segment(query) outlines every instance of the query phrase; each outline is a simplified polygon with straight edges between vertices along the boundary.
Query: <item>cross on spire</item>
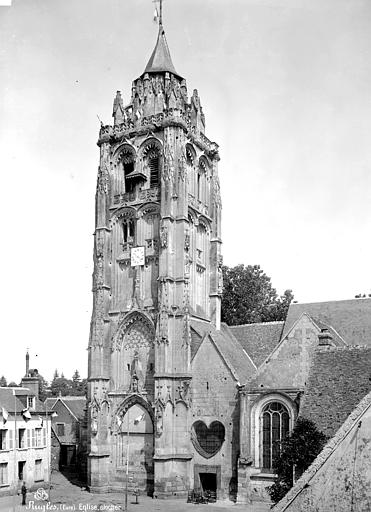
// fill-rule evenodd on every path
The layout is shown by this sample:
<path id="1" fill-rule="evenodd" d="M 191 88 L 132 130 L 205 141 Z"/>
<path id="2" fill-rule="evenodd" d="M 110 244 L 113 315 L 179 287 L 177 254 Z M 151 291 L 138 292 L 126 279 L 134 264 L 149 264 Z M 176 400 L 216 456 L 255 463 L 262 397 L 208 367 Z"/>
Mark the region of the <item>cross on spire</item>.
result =
<path id="1" fill-rule="evenodd" d="M 156 6 L 156 11 L 155 13 L 158 20 L 159 26 L 162 26 L 162 4 L 163 0 L 153 0 L 153 3 L 158 4 L 159 4 L 159 10 L 158 12 L 157 8 Z"/>

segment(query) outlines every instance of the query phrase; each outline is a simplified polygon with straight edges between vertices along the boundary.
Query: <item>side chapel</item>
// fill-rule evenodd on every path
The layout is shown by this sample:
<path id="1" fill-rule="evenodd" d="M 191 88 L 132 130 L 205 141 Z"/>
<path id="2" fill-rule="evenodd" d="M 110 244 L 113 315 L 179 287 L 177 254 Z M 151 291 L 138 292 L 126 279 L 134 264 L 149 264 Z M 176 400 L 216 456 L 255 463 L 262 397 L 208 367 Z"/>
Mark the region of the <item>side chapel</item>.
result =
<path id="1" fill-rule="evenodd" d="M 354 349 L 353 345 L 371 345 L 371 299 L 291 306 L 285 322 L 229 327 L 220 322 L 222 285 L 221 224 L 221 201 L 218 175 L 219 147 L 205 135 L 205 117 L 197 90 L 189 97 L 185 79 L 174 69 L 160 16 L 157 43 L 143 72 L 133 83 L 128 104 L 118 91 L 113 103 L 113 125 L 101 125 L 98 142 L 100 153 L 96 194 L 93 289 L 93 307 L 88 355 L 88 415 L 88 486 L 92 491 L 123 490 L 127 472 L 129 485 L 157 498 L 184 497 L 191 488 L 216 492 L 219 498 L 230 498 L 245 502 L 267 499 L 265 487 L 273 482 L 272 462 L 279 442 L 292 428 L 304 402 L 309 416 L 322 399 L 315 395 L 322 378 L 317 371 L 329 357 L 334 370 L 334 394 L 337 380 L 345 372 L 354 375 L 371 361 L 371 349 Z M 336 411 L 338 427 L 369 389 L 369 381 L 355 388 L 347 380 L 343 387 L 349 401 Z M 336 402 L 330 399 L 327 410 Z"/>

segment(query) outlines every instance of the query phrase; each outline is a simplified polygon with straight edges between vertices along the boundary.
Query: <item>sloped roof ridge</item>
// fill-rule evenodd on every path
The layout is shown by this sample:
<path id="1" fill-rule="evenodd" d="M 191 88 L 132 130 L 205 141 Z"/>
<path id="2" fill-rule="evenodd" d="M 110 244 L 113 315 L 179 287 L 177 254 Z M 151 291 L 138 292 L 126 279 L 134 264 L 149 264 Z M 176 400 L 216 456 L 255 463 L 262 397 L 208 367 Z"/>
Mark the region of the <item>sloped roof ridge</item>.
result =
<path id="1" fill-rule="evenodd" d="M 355 425 L 357 420 L 371 405 L 371 391 L 363 398 L 341 426 L 337 432 L 327 444 L 309 467 L 303 474 L 296 483 L 282 499 L 282 500 L 275 505 L 272 510 L 275 512 L 283 512 L 294 500 L 298 496 L 302 490 L 308 486 L 310 481 L 329 458 L 337 447 L 350 432 Z"/>
<path id="2" fill-rule="evenodd" d="M 58 397 L 56 398 L 61 398 L 65 400 L 76 400 L 81 399 L 86 400 L 86 397 L 83 395 L 75 395 L 77 396 L 72 395 L 68 395 L 66 396 Z"/>
<path id="3" fill-rule="evenodd" d="M 220 355 L 226 366 L 229 370 L 235 380 L 239 383 L 239 378 L 235 369 L 233 365 L 228 357 L 224 352 L 217 341 L 217 337 L 213 336 L 211 332 L 210 332 L 205 335 L 205 337 L 208 336 L 212 341 L 220 354 Z"/>
<path id="4" fill-rule="evenodd" d="M 357 298 L 345 299 L 329 300 L 321 301 L 301 302 L 294 302 L 289 305 L 291 305 L 295 306 L 296 305 L 300 305 L 321 304 L 339 303 L 342 302 L 358 302 L 371 301 L 371 297 L 367 297 L 363 298 Z"/>
<path id="5" fill-rule="evenodd" d="M 285 323 L 285 321 L 272 321 L 268 322 L 256 322 L 243 324 L 233 325 L 229 325 L 224 322 L 221 322 L 226 325 L 230 328 L 239 327 L 253 326 L 262 325 L 272 325 L 276 324 L 276 325 Z"/>

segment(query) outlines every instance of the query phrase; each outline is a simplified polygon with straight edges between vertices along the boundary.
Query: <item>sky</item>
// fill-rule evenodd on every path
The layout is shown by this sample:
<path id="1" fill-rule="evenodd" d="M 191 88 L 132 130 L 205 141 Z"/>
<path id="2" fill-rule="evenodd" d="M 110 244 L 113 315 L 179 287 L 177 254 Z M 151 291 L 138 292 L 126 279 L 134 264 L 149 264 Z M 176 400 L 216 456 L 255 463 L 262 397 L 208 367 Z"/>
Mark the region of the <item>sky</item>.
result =
<path id="1" fill-rule="evenodd" d="M 177 72 L 186 78 L 189 94 L 197 87 L 206 118 L 206 135 L 220 145 L 220 174 L 223 209 L 223 258 L 226 265 L 260 264 L 279 293 L 290 288 L 299 302 L 351 299 L 358 293 L 371 293 L 371 1 L 364 0 L 165 0 L 163 5 L 166 36 Z M 0 254 L 2 273 L 2 330 L 0 374 L 18 382 L 24 373 L 26 348 L 30 349 L 31 365 L 50 381 L 56 368 L 70 378 L 76 368 L 84 378 L 87 374 L 87 350 L 92 303 L 91 282 L 93 263 L 94 199 L 97 173 L 99 117 L 106 124 L 111 123 L 112 103 L 116 90 L 122 90 L 124 103 L 129 101 L 132 81 L 142 73 L 157 39 L 157 27 L 153 20 L 154 4 L 149 0 L 13 0 L 11 7 L 0 7 L 0 114 L 2 250 Z"/>

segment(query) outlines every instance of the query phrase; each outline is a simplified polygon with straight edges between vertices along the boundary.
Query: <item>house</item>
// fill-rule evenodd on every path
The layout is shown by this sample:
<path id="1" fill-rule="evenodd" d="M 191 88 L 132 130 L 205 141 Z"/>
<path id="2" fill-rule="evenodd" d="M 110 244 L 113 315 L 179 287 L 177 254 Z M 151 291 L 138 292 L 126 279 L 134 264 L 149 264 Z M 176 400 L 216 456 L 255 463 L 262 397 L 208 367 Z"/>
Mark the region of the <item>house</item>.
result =
<path id="1" fill-rule="evenodd" d="M 49 483 L 50 475 L 50 448 L 51 420 L 42 403 L 34 392 L 28 388 L 22 387 L 7 388 L 8 387 L 0 387 L 0 394 L 0 495 L 12 494 L 18 490 L 24 481 L 29 489 L 34 489 Z"/>
<path id="2" fill-rule="evenodd" d="M 47 398 L 44 403 L 45 409 L 57 413 L 52 419 L 52 465 L 54 469 L 75 468 L 76 470 L 84 472 L 83 469 L 85 463 L 83 459 L 84 447 L 84 424 L 86 409 L 86 398 L 83 396 L 61 396 Z"/>

